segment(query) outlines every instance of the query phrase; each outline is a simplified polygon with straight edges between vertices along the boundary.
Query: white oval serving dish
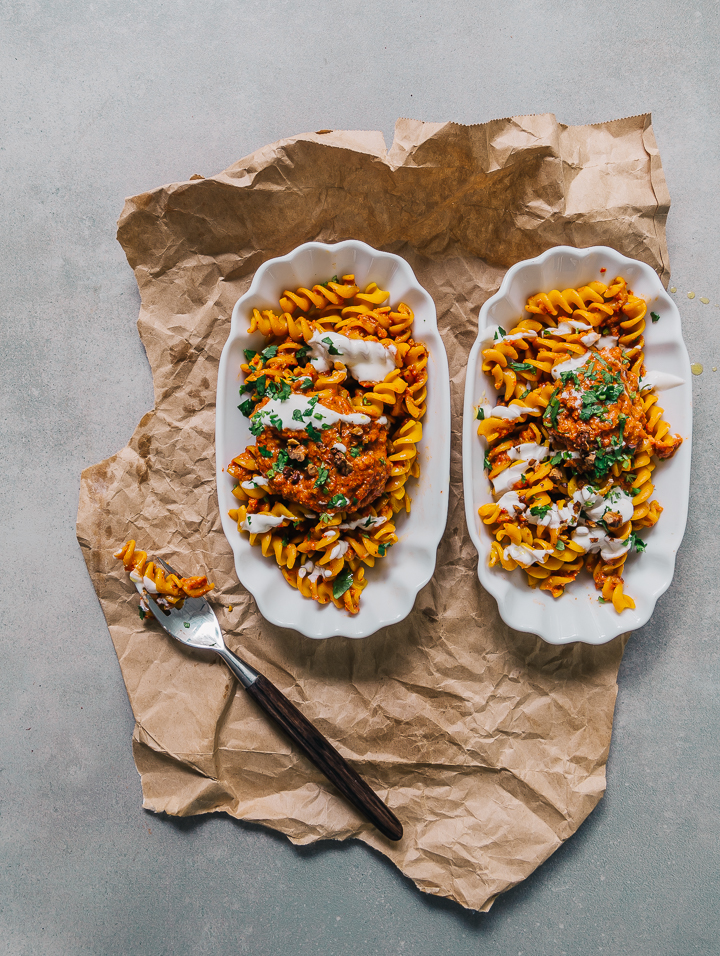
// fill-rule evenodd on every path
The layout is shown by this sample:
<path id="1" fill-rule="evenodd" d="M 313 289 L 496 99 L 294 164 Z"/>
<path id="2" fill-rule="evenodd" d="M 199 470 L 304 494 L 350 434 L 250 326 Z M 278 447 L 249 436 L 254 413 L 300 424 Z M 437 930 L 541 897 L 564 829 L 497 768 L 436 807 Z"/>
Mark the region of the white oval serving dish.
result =
<path id="1" fill-rule="evenodd" d="M 651 266 L 626 257 L 608 247 L 575 248 L 562 245 L 509 268 L 498 292 L 485 303 L 479 314 L 479 334 L 469 356 L 464 403 L 463 440 L 463 474 L 466 517 L 470 534 L 479 556 L 478 573 L 481 584 L 496 598 L 501 618 L 512 628 L 538 635 L 551 645 L 577 641 L 599 645 L 647 623 L 661 594 L 671 585 L 676 555 L 686 527 L 691 457 L 692 397 L 690 362 L 682 337 L 680 313 Z M 685 441 L 673 458 L 659 464 L 653 474 L 654 494 L 664 510 L 657 525 L 642 534 L 647 542 L 646 551 L 629 558 L 625 566 L 625 592 L 635 600 L 637 606 L 618 615 L 611 604 L 600 605 L 593 581 L 584 571 L 557 600 L 547 592 L 529 588 L 522 570 L 508 571 L 487 565 L 492 538 L 478 516 L 478 507 L 493 500 L 484 466 L 485 442 L 478 437 L 474 409 L 486 399 L 494 405 L 496 393 L 491 379 L 483 373 L 480 336 L 487 325 L 499 325 L 510 330 L 523 315 L 528 297 L 543 290 L 574 288 L 594 280 L 607 282 L 618 275 L 623 276 L 634 293 L 648 301 L 648 319 L 645 332 L 645 367 L 683 377 L 684 385 L 661 393 L 659 401 L 673 433 L 679 433 Z M 650 310 L 660 315 L 658 323 L 650 321 Z"/>
<path id="2" fill-rule="evenodd" d="M 335 244 L 305 243 L 285 256 L 267 261 L 259 268 L 247 293 L 238 300 L 232 313 L 231 330 L 221 356 L 217 385 L 216 450 L 217 485 L 223 530 L 233 550 L 238 578 L 254 597 L 263 616 L 275 625 L 294 629 L 309 638 L 322 639 L 337 635 L 363 639 L 385 626 L 401 621 L 411 612 L 417 593 L 433 575 L 438 544 L 446 526 L 450 459 L 450 392 L 447 356 L 437 328 L 435 302 L 419 284 L 409 264 L 399 256 L 376 250 L 361 241 L 348 240 Z M 367 572 L 369 583 L 363 592 L 359 614 L 352 616 L 330 604 L 322 606 L 303 597 L 286 582 L 274 559 L 267 558 L 241 534 L 227 512 L 238 504 L 232 493 L 233 479 L 224 471 L 228 463 L 254 441 L 249 429 L 249 422 L 238 409 L 244 348 L 263 349 L 265 340 L 260 333 L 247 333 L 253 308 L 277 308 L 282 291 L 325 281 L 331 276 L 354 273 L 360 287 L 372 281 L 390 292 L 390 304 L 406 302 L 415 314 L 413 338 L 426 344 L 429 350 L 427 411 L 423 421 L 423 437 L 417 448 L 422 474 L 408 486 L 412 502 L 411 515 L 398 515 L 397 530 L 399 540 L 386 557 Z"/>

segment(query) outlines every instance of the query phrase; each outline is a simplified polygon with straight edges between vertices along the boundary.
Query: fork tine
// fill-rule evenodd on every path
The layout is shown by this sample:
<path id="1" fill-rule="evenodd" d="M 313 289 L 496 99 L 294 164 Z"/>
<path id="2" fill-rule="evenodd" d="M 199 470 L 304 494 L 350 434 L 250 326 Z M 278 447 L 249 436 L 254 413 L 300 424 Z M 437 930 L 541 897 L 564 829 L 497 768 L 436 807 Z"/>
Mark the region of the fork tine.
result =
<path id="1" fill-rule="evenodd" d="M 173 569 L 167 562 L 165 562 L 162 558 L 154 557 L 153 559 L 156 564 L 160 564 L 166 572 L 175 575 L 179 578 L 183 578 L 181 573 Z"/>

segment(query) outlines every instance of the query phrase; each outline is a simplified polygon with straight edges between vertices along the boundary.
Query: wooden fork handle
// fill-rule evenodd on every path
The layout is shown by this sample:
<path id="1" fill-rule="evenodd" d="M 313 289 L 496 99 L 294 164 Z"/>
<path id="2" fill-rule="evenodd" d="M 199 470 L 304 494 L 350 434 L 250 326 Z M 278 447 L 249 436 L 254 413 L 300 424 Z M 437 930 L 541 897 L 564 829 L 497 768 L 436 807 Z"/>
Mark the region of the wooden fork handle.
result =
<path id="1" fill-rule="evenodd" d="M 402 838 L 403 830 L 401 823 L 365 782 L 328 741 L 276 687 L 273 683 L 262 675 L 244 688 L 261 708 L 265 710 L 316 766 L 354 806 L 390 840 L 397 841 Z"/>

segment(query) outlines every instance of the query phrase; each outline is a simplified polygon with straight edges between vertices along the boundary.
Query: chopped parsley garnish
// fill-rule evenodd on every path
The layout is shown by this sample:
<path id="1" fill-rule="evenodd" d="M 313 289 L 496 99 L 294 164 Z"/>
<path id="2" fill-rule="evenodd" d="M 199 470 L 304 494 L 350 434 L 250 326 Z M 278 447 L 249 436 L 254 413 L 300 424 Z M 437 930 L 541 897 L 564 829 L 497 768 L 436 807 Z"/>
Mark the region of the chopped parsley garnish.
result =
<path id="1" fill-rule="evenodd" d="M 259 446 L 259 451 L 262 457 L 267 458 L 272 458 L 272 452 L 264 446 Z"/>
<path id="2" fill-rule="evenodd" d="M 336 599 L 340 598 L 353 584 L 353 575 L 352 570 L 346 567 L 338 575 L 333 582 L 333 597 Z"/>
<path id="3" fill-rule="evenodd" d="M 510 362 L 509 366 L 513 371 L 520 372 L 535 372 L 536 368 L 532 364 L 525 362 Z"/>
<path id="4" fill-rule="evenodd" d="M 659 313 L 651 312 L 651 318 L 653 323 L 655 323 L 659 321 L 660 317 Z"/>
<path id="5" fill-rule="evenodd" d="M 335 275 L 334 276 L 325 282 L 324 283 L 320 283 L 323 287 L 328 288 L 329 284 L 329 283 L 333 282 L 334 283 L 338 283 L 338 277 L 339 276 Z"/>
<path id="6" fill-rule="evenodd" d="M 244 354 L 247 362 L 250 363 L 254 357 L 258 354 L 256 350 L 244 349 Z"/>
<path id="7" fill-rule="evenodd" d="M 190 628 L 190 623 L 185 621 L 183 626 L 186 628 Z"/>
<path id="8" fill-rule="evenodd" d="M 380 544 L 378 548 L 378 552 L 379 556 L 384 557 L 386 554 L 387 548 L 391 545 Z"/>
<path id="9" fill-rule="evenodd" d="M 567 384 L 568 380 L 569 381 L 576 385 L 579 385 L 579 380 L 576 371 L 572 370 L 568 370 L 560 373 L 560 378 L 563 385 Z"/>
<path id="10" fill-rule="evenodd" d="M 303 419 L 302 412 L 298 409 L 293 409 L 292 419 L 304 424 Z"/>
<path id="11" fill-rule="evenodd" d="M 314 484 L 314 487 L 319 487 L 325 484 L 329 477 L 329 470 L 322 465 L 318 465 L 318 476 Z"/>
<path id="12" fill-rule="evenodd" d="M 324 344 L 328 345 L 328 351 L 331 356 L 336 356 L 344 354 L 334 346 L 332 340 L 329 336 L 321 340 Z"/>
<path id="13" fill-rule="evenodd" d="M 562 540 L 558 539 L 556 543 L 556 549 L 560 551 L 564 551 L 566 549 L 566 545 L 565 544 Z"/>
<path id="14" fill-rule="evenodd" d="M 491 470 L 492 464 L 490 459 L 489 452 L 487 452 L 484 457 L 484 467 L 487 471 Z"/>
<path id="15" fill-rule="evenodd" d="M 257 390 L 257 395 L 261 398 L 265 397 L 266 393 L 266 376 L 261 374 L 255 382 L 256 392 Z"/>
<path id="16" fill-rule="evenodd" d="M 562 462 L 571 458 L 571 452 L 558 452 L 550 458 L 549 462 L 552 467 L 559 464 Z"/>
<path id="17" fill-rule="evenodd" d="M 291 393 L 291 388 L 289 382 L 284 380 L 280 383 L 277 394 L 277 398 L 281 401 L 284 401 L 288 399 Z"/>
<path id="18" fill-rule="evenodd" d="M 328 513 L 322 513 L 320 516 L 320 520 L 321 522 L 326 524 L 330 521 L 332 516 Z"/>
<path id="19" fill-rule="evenodd" d="M 144 620 L 146 613 L 142 607 L 139 607 L 138 609 L 140 620 Z"/>
<path id="20" fill-rule="evenodd" d="M 604 409 L 604 405 L 616 403 L 625 389 L 622 381 L 613 380 L 614 377 L 602 372 L 604 381 L 602 385 L 598 384 L 582 394 L 582 406 L 579 416 L 582 421 L 587 421 L 594 416 L 600 416 Z"/>
<path id="21" fill-rule="evenodd" d="M 502 336 L 507 336 L 507 332 L 501 327 L 499 325 L 494 335 L 494 341 L 496 341 Z"/>
<path id="22" fill-rule="evenodd" d="M 273 345 L 266 348 L 261 352 L 261 356 L 264 361 L 267 361 L 272 358 L 276 356 L 278 351 L 278 346 Z"/>
<path id="23" fill-rule="evenodd" d="M 349 500 L 342 494 L 338 493 L 332 497 L 328 503 L 328 506 L 333 507 L 345 507 L 349 504 Z"/>
<path id="24" fill-rule="evenodd" d="M 311 423 L 307 423 L 306 428 L 307 433 L 310 438 L 314 441 L 318 441 L 322 438 L 321 432 L 316 429 Z"/>
<path id="25" fill-rule="evenodd" d="M 631 450 L 623 446 L 620 438 L 616 437 L 613 444 L 607 447 L 599 446 L 593 465 L 595 477 L 600 479 L 609 471 L 613 464 L 617 463 L 624 464 L 630 460 Z"/>
<path id="26" fill-rule="evenodd" d="M 284 535 L 281 540 L 283 548 L 284 547 L 286 547 L 289 543 L 290 539 L 289 535 Z"/>
<path id="27" fill-rule="evenodd" d="M 267 477 L 272 478 L 277 473 L 283 471 L 289 459 L 288 453 L 286 449 L 280 449 L 277 460 L 267 472 Z"/>
<path id="28" fill-rule="evenodd" d="M 356 458 L 362 451 L 362 446 L 358 445 L 350 448 L 350 454 L 352 458 Z"/>
<path id="29" fill-rule="evenodd" d="M 600 604 L 604 604 L 611 603 L 609 602 L 601 596 L 598 597 L 598 601 Z"/>
<path id="30" fill-rule="evenodd" d="M 476 416 L 477 420 L 483 421 L 485 418 L 484 408 L 481 406 L 477 408 Z"/>
<path id="31" fill-rule="evenodd" d="M 630 541 L 630 549 L 634 548 L 637 553 L 641 553 L 645 551 L 647 543 L 642 539 L 633 531 L 630 535 L 628 540 Z"/>
<path id="32" fill-rule="evenodd" d="M 639 488 L 631 487 L 628 492 L 630 496 L 634 497 L 638 495 L 640 493 L 641 489 L 642 488 Z"/>
<path id="33" fill-rule="evenodd" d="M 304 362 L 311 350 L 311 347 L 307 345 L 303 345 L 295 352 L 295 357 L 298 362 Z"/>
<path id="34" fill-rule="evenodd" d="M 547 504 L 530 507 L 530 515 L 540 517 L 541 519 L 545 517 L 552 508 L 552 504 Z"/>
<path id="35" fill-rule="evenodd" d="M 560 403 L 558 398 L 555 394 L 551 399 L 547 407 L 543 417 L 545 419 L 549 419 L 553 426 L 553 427 L 557 428 L 557 418 L 560 408 Z"/>
<path id="36" fill-rule="evenodd" d="M 261 414 L 259 413 L 251 418 L 250 430 L 251 434 L 256 437 L 264 431 L 265 427 Z"/>
<path id="37" fill-rule="evenodd" d="M 247 399 L 238 406 L 238 408 L 244 416 L 249 418 L 252 412 L 254 405 L 251 399 Z"/>
<path id="38" fill-rule="evenodd" d="M 621 413 L 618 417 L 618 424 L 620 436 L 622 437 L 624 433 L 625 426 L 627 421 L 627 415 Z"/>
<path id="39" fill-rule="evenodd" d="M 275 414 L 271 414 L 269 417 L 270 424 L 275 428 L 280 431 L 283 429 L 283 424 L 282 420 L 279 416 Z"/>
<path id="40" fill-rule="evenodd" d="M 301 390 L 306 390 L 311 387 L 312 387 L 312 379 L 308 378 L 302 381 L 299 386 Z"/>

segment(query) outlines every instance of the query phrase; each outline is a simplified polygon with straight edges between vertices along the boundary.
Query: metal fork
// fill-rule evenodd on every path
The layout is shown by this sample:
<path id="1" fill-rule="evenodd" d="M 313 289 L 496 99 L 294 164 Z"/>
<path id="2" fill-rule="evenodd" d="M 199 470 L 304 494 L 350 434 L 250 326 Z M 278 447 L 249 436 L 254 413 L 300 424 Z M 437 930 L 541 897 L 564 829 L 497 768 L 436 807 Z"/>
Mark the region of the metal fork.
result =
<path id="1" fill-rule="evenodd" d="M 350 803 L 354 805 L 388 839 L 398 841 L 403 837 L 402 824 L 329 742 L 271 682 L 228 649 L 224 642 L 218 621 L 212 608 L 204 598 L 186 598 L 181 609 L 165 607 L 158 604 L 152 595 L 144 590 L 144 596 L 155 618 L 170 635 L 184 645 L 197 649 L 213 651 L 219 655 L 255 702 L 271 717 Z M 168 573 L 182 576 L 160 558 L 154 560 Z"/>

